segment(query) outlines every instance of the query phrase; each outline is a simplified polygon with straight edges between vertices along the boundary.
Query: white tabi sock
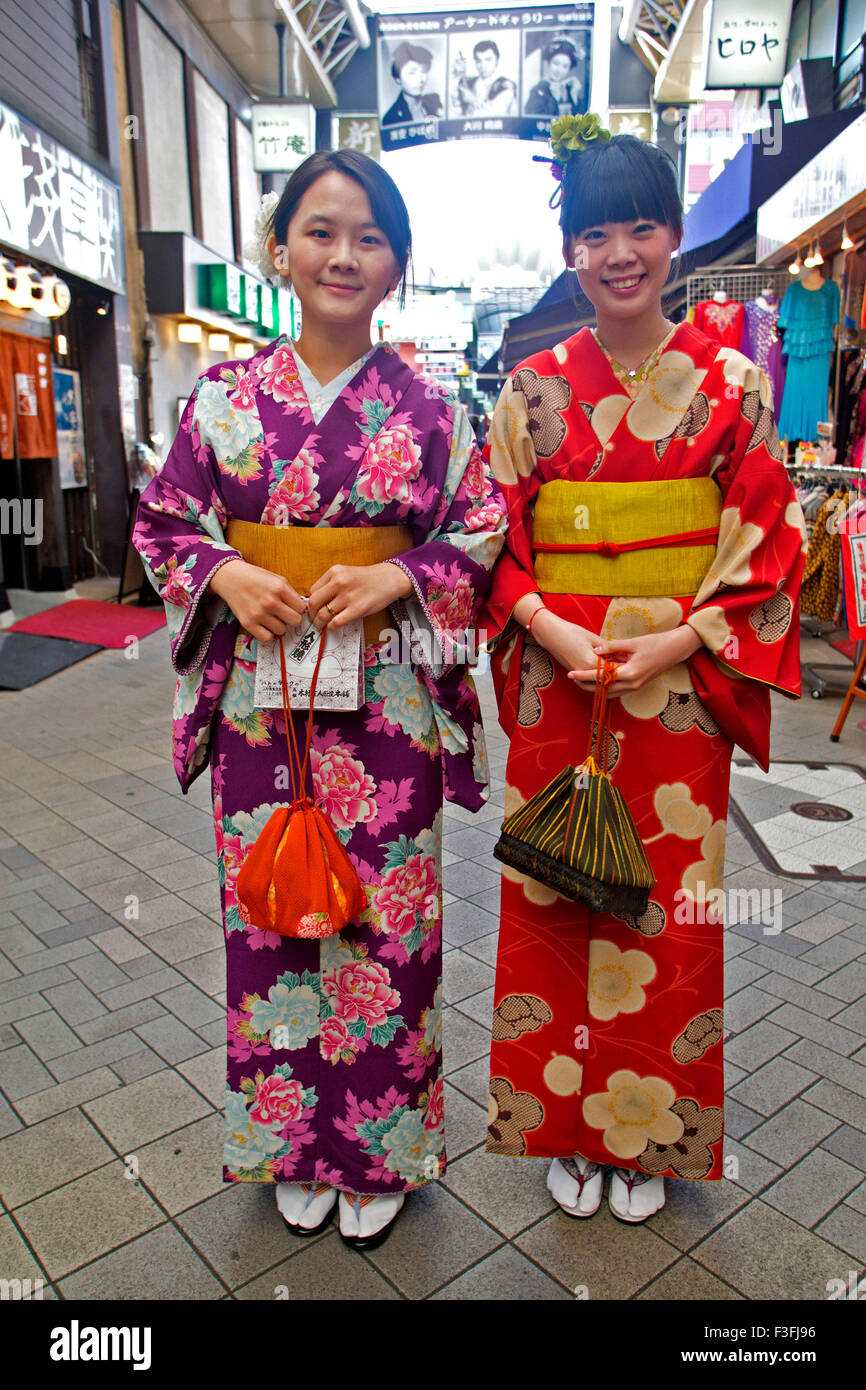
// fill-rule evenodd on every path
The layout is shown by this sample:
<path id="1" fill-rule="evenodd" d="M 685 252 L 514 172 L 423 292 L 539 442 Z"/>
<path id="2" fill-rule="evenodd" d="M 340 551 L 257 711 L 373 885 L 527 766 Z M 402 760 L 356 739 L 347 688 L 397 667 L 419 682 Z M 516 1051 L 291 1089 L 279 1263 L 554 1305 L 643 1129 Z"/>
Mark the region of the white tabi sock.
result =
<path id="1" fill-rule="evenodd" d="M 276 1184 L 276 1202 L 280 1212 L 289 1225 L 307 1229 L 314 1229 L 322 1222 L 337 1200 L 337 1190 L 324 1183 L 281 1183 Z"/>
<path id="2" fill-rule="evenodd" d="M 395 1217 L 402 1207 L 405 1199 L 404 1193 L 380 1195 L 358 1194 L 341 1192 L 339 1202 L 339 1222 L 341 1234 L 348 1237 L 362 1237 L 367 1238 L 377 1233 Z"/>

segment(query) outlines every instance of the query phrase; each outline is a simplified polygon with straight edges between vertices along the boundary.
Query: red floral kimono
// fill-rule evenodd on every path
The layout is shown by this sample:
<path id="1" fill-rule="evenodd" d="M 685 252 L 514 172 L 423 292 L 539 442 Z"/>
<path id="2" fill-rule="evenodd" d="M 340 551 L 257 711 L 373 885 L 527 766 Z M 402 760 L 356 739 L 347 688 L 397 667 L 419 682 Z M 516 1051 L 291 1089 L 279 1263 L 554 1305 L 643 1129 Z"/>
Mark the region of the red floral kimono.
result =
<path id="1" fill-rule="evenodd" d="M 690 659 L 612 703 L 609 765 L 641 834 L 657 881 L 641 917 L 593 913 L 511 868 L 505 868 L 494 1008 L 488 1150 L 494 1153 L 563 1156 L 577 1152 L 599 1163 L 692 1179 L 721 1178 L 723 978 L 721 894 L 731 751 L 735 740 L 767 768 L 769 745 L 769 688 L 800 694 L 797 597 L 805 532 L 802 515 L 783 467 L 767 380 L 749 360 L 687 324 L 679 326 L 636 396 L 624 389 L 589 329 L 523 363 L 506 385 L 496 408 L 490 442 L 492 467 L 509 503 L 509 535 L 494 572 L 487 613 L 501 723 L 511 739 L 506 775 L 507 815 L 587 750 L 592 697 L 574 685 L 550 655 L 510 619 L 516 602 L 538 590 L 551 610 L 609 640 L 665 631 L 687 620 L 704 642 Z M 571 539 L 580 542 L 583 512 L 596 545 L 546 545 L 545 550 L 569 550 L 574 584 L 545 589 L 538 533 L 549 500 L 579 496 Z M 692 491 L 716 513 L 713 527 L 694 530 L 677 522 L 678 499 Z M 612 543 L 626 539 L 641 497 L 653 499 L 652 548 Z M 682 570 L 698 556 L 698 577 L 683 590 Z"/>

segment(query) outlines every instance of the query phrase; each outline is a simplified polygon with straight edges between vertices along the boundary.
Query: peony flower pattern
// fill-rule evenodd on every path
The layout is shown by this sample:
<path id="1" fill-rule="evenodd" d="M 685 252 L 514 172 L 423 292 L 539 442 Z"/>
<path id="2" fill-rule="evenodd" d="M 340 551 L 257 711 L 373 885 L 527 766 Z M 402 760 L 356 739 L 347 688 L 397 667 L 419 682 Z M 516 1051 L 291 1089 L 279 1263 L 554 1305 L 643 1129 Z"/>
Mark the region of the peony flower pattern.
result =
<path id="1" fill-rule="evenodd" d="M 467 809 L 483 800 L 484 750 L 479 704 L 466 668 L 387 672 L 364 651 L 369 699 L 359 711 L 315 711 L 309 788 L 329 815 L 367 890 L 368 902 L 380 891 L 385 913 L 364 915 L 336 936 L 287 939 L 241 921 L 236 890 L 238 871 L 276 806 L 288 800 L 283 773 L 288 757 L 283 712 L 255 708 L 253 678 L 257 649 L 228 608 L 206 593 L 215 568 L 238 553 L 226 538 L 229 520 L 329 528 L 409 525 L 413 542 L 400 561 L 412 581 L 423 623 L 428 593 L 443 622 L 474 622 L 501 541 L 501 501 L 461 408 L 435 385 L 428 391 L 389 348 L 376 347 L 318 428 L 304 396 L 290 344 L 282 337 L 242 363 L 215 364 L 199 379 L 164 467 L 143 496 L 135 538 L 150 573 L 160 575 L 177 675 L 173 757 L 184 790 L 198 774 L 211 775 L 227 962 L 226 1000 L 228 1077 L 224 1158 L 227 1181 L 324 1180 L 362 1192 L 397 1191 L 435 1179 L 444 1169 L 441 1027 L 441 785 Z"/>
<path id="2" fill-rule="evenodd" d="M 339 836 L 348 833 L 358 824 L 372 820 L 376 814 L 376 784 L 366 771 L 361 761 L 353 756 L 354 748 L 350 745 L 340 745 L 335 736 L 317 747 L 315 739 L 311 752 L 312 775 L 315 799 L 327 815 Z"/>

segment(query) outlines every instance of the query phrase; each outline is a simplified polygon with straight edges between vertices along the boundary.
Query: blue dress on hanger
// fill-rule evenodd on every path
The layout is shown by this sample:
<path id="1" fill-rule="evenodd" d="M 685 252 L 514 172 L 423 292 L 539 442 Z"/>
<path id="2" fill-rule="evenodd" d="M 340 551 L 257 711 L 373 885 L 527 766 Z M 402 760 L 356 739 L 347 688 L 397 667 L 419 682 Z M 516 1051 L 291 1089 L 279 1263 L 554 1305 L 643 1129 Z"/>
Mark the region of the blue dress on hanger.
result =
<path id="1" fill-rule="evenodd" d="M 798 281 L 789 286 L 784 297 L 778 319 L 778 327 L 784 329 L 783 352 L 788 358 L 784 390 L 778 422 L 779 436 L 792 440 L 813 441 L 817 439 L 817 423 L 828 418 L 828 396 L 830 359 L 834 346 L 834 330 L 839 320 L 840 292 L 835 280 L 827 279 L 817 290 L 808 290 Z"/>

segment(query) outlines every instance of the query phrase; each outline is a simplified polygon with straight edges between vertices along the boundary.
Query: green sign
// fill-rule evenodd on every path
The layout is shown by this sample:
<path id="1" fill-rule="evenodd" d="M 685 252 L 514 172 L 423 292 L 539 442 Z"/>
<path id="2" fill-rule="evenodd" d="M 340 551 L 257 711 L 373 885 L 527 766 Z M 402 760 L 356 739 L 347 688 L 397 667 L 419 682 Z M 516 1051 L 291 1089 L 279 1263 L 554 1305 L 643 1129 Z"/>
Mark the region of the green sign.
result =
<path id="1" fill-rule="evenodd" d="M 202 301 L 208 307 L 236 317 L 240 317 L 242 312 L 242 273 L 234 266 L 227 263 L 205 265 L 201 267 L 200 286 Z"/>

